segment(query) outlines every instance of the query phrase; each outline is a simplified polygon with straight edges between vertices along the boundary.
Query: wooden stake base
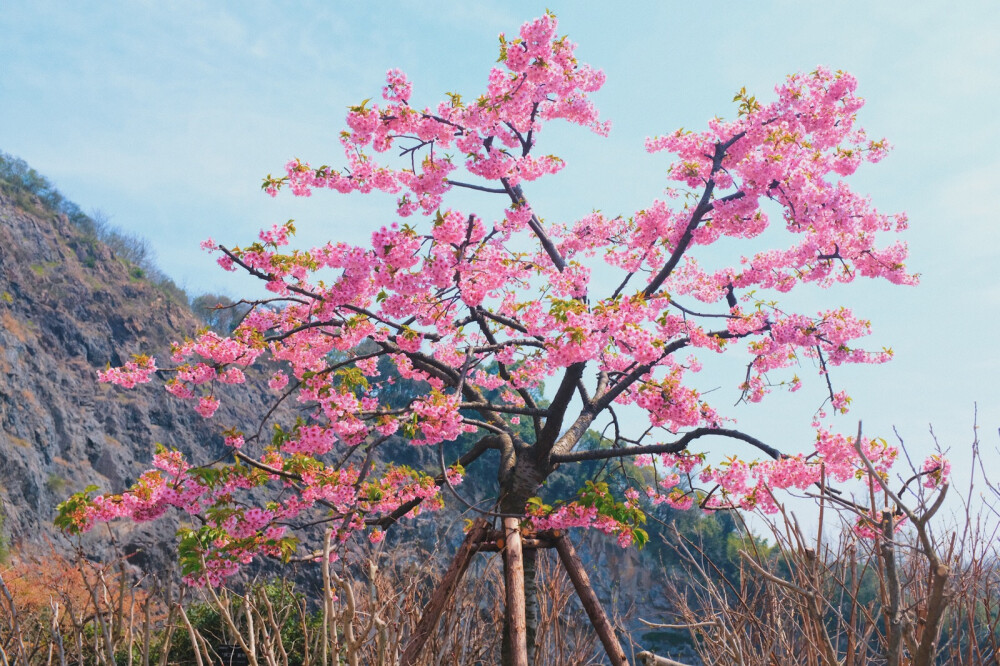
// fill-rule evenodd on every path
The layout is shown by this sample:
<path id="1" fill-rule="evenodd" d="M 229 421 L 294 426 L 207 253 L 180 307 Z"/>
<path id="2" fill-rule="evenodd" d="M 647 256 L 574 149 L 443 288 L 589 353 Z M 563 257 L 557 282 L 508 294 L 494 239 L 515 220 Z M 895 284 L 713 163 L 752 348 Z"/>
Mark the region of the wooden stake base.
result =
<path id="1" fill-rule="evenodd" d="M 629 666 L 625 653 L 596 595 L 581 561 L 566 534 L 558 530 L 549 530 L 526 534 L 517 518 L 503 518 L 503 530 L 488 529 L 484 519 L 479 518 L 473 524 L 463 543 L 434 593 L 404 651 L 400 663 L 404 666 L 414 665 L 426 642 L 437 626 L 439 619 L 476 552 L 503 552 L 505 565 L 506 617 L 513 662 L 517 666 L 528 666 L 527 657 L 523 550 L 555 548 L 595 631 L 598 635 L 613 666 Z"/>

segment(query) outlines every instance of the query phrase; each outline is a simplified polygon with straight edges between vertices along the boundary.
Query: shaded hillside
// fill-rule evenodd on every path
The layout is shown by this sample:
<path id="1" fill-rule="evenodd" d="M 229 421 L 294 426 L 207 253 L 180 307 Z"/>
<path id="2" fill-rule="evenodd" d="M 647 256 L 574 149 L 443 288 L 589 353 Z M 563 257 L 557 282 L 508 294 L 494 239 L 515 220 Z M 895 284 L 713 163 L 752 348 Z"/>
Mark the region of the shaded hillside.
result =
<path id="1" fill-rule="evenodd" d="M 51 523 L 56 505 L 70 494 L 92 483 L 107 491 L 121 490 L 149 465 L 155 441 L 182 450 L 198 462 L 219 456 L 223 447 L 217 421 L 243 422 L 261 406 L 244 392 L 243 403 L 207 422 L 161 390 L 123 391 L 97 383 L 96 371 L 122 362 L 135 352 L 164 352 L 171 340 L 181 339 L 201 326 L 173 285 L 145 280 L 143 270 L 100 241 L 94 233 L 35 195 L 4 180 L 0 182 L 0 473 L 4 539 L 13 544 L 38 543 L 44 535 L 56 535 Z M 146 526 L 115 525 L 128 552 L 145 544 L 172 544 L 176 522 L 169 520 Z M 98 539 L 87 546 L 101 551 Z"/>

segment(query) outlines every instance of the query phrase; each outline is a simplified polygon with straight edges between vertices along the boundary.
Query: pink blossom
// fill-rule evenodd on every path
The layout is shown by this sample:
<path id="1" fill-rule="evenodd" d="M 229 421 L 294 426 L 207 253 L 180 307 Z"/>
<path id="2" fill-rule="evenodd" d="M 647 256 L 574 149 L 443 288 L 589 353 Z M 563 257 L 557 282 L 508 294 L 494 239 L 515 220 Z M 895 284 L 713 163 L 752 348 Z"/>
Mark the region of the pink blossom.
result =
<path id="1" fill-rule="evenodd" d="M 203 418 L 210 418 L 216 412 L 219 406 L 219 400 L 213 397 L 207 396 L 202 398 L 198 401 L 198 405 L 194 408 Z"/>
<path id="2" fill-rule="evenodd" d="M 283 372 L 278 372 L 274 373 L 268 382 L 268 386 L 273 390 L 278 391 L 282 390 L 288 384 L 288 376 Z"/>
<path id="3" fill-rule="evenodd" d="M 149 382 L 153 373 L 157 371 L 155 359 L 147 356 L 138 356 L 119 368 L 111 368 L 98 372 L 99 381 L 116 384 L 125 388 L 132 388 L 139 384 Z"/>
<path id="4" fill-rule="evenodd" d="M 938 454 L 927 457 L 923 463 L 920 471 L 925 475 L 922 484 L 924 487 L 933 489 L 946 484 L 950 475 L 951 466 L 949 461 Z"/>

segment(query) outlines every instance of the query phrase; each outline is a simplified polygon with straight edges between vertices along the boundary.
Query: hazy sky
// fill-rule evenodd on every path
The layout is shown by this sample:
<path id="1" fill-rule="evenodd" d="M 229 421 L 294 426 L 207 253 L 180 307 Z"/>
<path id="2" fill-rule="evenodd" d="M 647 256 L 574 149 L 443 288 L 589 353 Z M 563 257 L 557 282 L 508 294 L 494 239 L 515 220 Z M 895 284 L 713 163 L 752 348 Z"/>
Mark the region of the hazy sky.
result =
<path id="1" fill-rule="evenodd" d="M 610 139 L 601 139 L 576 128 L 551 126 L 541 136 L 541 150 L 567 158 L 568 168 L 528 189 L 536 209 L 549 219 L 569 220 L 595 209 L 628 215 L 659 196 L 665 186 L 666 155 L 645 155 L 642 139 L 682 127 L 699 130 L 712 115 L 734 116 L 733 94 L 743 85 L 765 100 L 786 74 L 823 65 L 855 73 L 867 103 L 859 119 L 872 136 L 886 136 L 896 147 L 888 159 L 851 179 L 883 212 L 907 211 L 911 222 L 909 267 L 923 276 L 916 289 L 860 282 L 825 297 L 814 309 L 845 303 L 875 323 L 874 347 L 892 346 L 898 355 L 891 364 L 838 370 L 833 379 L 855 396 L 854 410 L 837 425 L 850 432 L 863 417 L 868 432 L 890 435 L 895 424 L 920 456 L 929 448 L 928 423 L 960 461 L 971 440 L 975 401 L 984 445 L 995 456 L 1000 415 L 998 376 L 1000 226 L 993 203 L 1000 180 L 1000 2 L 684 2 L 607 3 L 550 1 L 546 2 L 391 2 L 373 3 L 7 2 L 0 8 L 0 150 L 23 158 L 85 210 L 100 209 L 119 225 L 149 238 L 163 270 L 193 294 L 216 290 L 238 295 L 244 283 L 218 270 L 197 243 L 209 235 L 226 244 L 245 243 L 262 227 L 295 217 L 303 244 L 333 239 L 363 240 L 374 227 L 392 220 L 388 199 L 323 193 L 303 201 L 284 194 L 273 201 L 259 190 L 260 179 L 292 158 L 336 164 L 341 156 L 337 140 L 347 106 L 378 95 L 386 69 L 400 66 L 414 82 L 414 105 L 436 104 L 446 90 L 477 96 L 497 55 L 497 33 L 515 33 L 521 23 L 551 7 L 583 60 L 605 70 L 608 82 L 595 101 L 614 125 Z M 737 411 L 745 430 L 792 450 L 802 443 L 822 384 L 812 375 L 814 389 Z M 730 389 L 739 378 L 722 379 Z"/>

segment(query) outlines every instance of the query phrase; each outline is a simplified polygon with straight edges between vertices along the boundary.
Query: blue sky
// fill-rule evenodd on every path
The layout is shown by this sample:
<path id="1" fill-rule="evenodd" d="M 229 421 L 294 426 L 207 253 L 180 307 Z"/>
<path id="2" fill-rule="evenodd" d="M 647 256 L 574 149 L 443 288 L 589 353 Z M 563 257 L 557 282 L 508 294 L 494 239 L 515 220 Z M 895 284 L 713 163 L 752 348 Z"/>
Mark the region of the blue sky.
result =
<path id="1" fill-rule="evenodd" d="M 595 101 L 615 126 L 606 140 L 574 128 L 551 126 L 541 137 L 544 150 L 566 158 L 568 168 L 529 191 L 537 209 L 550 219 L 569 220 L 597 208 L 613 214 L 634 212 L 663 192 L 667 158 L 642 151 L 643 138 L 682 127 L 698 130 L 714 115 L 733 116 L 732 95 L 743 86 L 765 99 L 786 74 L 825 65 L 853 72 L 868 103 L 860 119 L 872 136 L 887 136 L 896 149 L 881 165 L 865 167 L 852 181 L 885 212 L 905 210 L 910 216 L 911 269 L 922 274 L 922 285 L 907 289 L 859 282 L 816 305 L 848 304 L 875 323 L 874 347 L 893 346 L 898 358 L 886 366 L 842 369 L 833 378 L 855 396 L 854 410 L 837 425 L 850 432 L 863 417 L 868 432 L 890 435 L 894 424 L 919 456 L 929 448 L 928 423 L 960 461 L 972 437 L 973 404 L 978 401 L 980 430 L 986 450 L 995 454 L 1000 413 L 998 371 L 1000 231 L 993 202 L 1000 175 L 1000 45 L 1000 4 L 985 1 L 948 4 L 900 2 L 655 2 L 623 4 L 551 1 L 547 2 L 299 2 L 290 10 L 276 3 L 109 2 L 7 3 L 0 11 L 0 149 L 28 161 L 85 210 L 101 209 L 114 223 L 148 237 L 165 272 L 194 294 L 213 290 L 241 294 L 243 282 L 219 271 L 197 245 L 206 236 L 232 244 L 248 241 L 259 228 L 295 217 L 303 244 L 338 238 L 362 242 L 371 229 L 392 219 L 387 199 L 323 195 L 304 200 L 263 195 L 259 179 L 295 156 L 318 164 L 339 159 L 337 138 L 347 106 L 378 95 L 386 69 L 400 66 L 414 82 L 414 104 L 435 104 L 447 90 L 477 95 L 496 56 L 496 36 L 551 7 L 583 60 L 605 70 L 608 82 Z M 791 449 L 808 437 L 808 422 L 822 387 L 814 376 L 815 392 L 778 397 L 737 413 L 746 430 Z"/>

